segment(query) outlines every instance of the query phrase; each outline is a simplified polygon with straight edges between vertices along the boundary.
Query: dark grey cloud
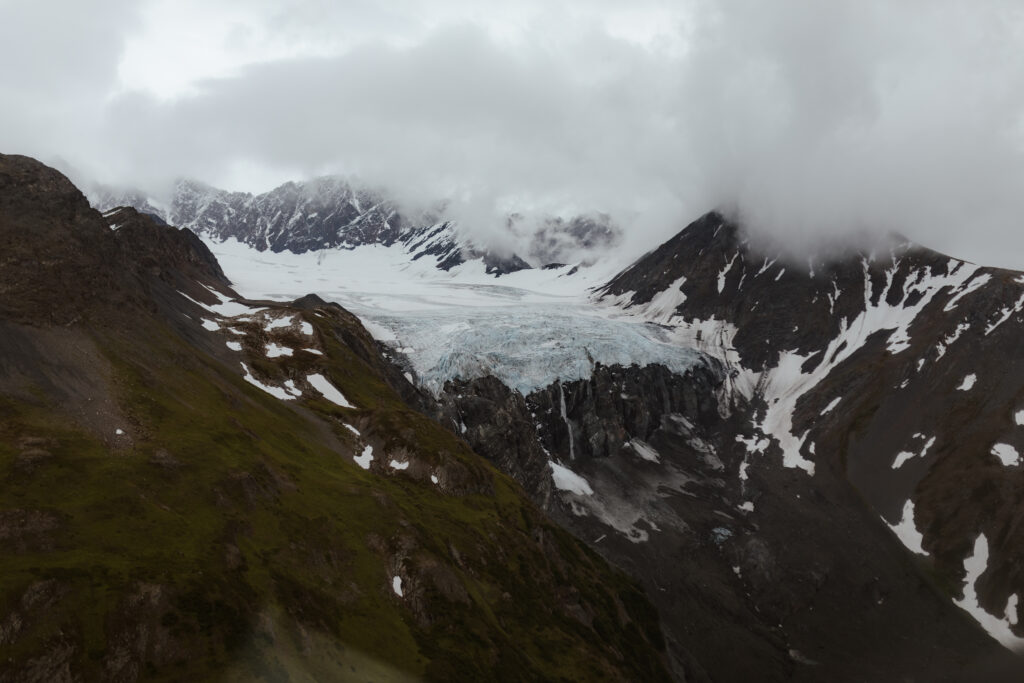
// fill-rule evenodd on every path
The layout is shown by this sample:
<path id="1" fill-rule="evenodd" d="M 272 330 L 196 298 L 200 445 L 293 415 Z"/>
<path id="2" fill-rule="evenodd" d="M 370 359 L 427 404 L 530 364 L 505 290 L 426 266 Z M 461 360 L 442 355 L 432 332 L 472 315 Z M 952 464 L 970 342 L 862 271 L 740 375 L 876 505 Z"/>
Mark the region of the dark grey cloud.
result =
<path id="1" fill-rule="evenodd" d="M 1024 267 L 1012 250 L 1024 244 L 1017 227 L 1024 210 L 1024 156 L 1021 152 L 1024 70 L 1020 12 L 1012 1 L 838 0 L 827 3 L 800 0 L 707 2 L 696 0 L 674 15 L 668 3 L 650 2 L 635 11 L 666 18 L 658 36 L 639 39 L 628 36 L 629 15 L 598 22 L 617 11 L 615 3 L 593 4 L 585 15 L 566 3 L 549 3 L 511 17 L 509 36 L 473 18 L 473 4 L 399 2 L 387 10 L 306 0 L 291 5 L 260 3 L 276 36 L 321 45 L 334 31 L 344 39 L 328 56 L 277 59 L 198 83 L 191 93 L 166 100 L 140 90 L 117 92 L 117 64 L 124 41 L 135 30 L 129 4 L 109 3 L 100 14 L 67 5 L 69 30 L 48 33 L 39 12 L 0 3 L 1 16 L 26 15 L 13 22 L 0 21 L 0 56 L 33 55 L 24 72 L 0 74 L 0 94 L 19 105 L 0 112 L 0 142 L 6 150 L 63 156 L 106 180 L 154 188 L 181 174 L 244 190 L 247 179 L 345 173 L 391 188 L 412 205 L 450 196 L 453 214 L 482 239 L 500 239 L 507 212 L 545 213 L 608 212 L 630 231 L 627 252 L 646 250 L 706 209 L 734 208 L 753 229 L 802 247 L 860 232 L 897 230 L 934 247 L 988 263 Z"/>

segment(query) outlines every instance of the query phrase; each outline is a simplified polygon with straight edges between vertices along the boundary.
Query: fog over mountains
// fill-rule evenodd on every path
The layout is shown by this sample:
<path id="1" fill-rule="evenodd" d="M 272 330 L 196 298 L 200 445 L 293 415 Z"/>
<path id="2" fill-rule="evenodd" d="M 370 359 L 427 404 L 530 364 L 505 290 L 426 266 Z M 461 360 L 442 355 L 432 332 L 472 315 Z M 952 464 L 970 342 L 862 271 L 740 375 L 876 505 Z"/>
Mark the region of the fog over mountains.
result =
<path id="1" fill-rule="evenodd" d="M 105 3 L 87 11 L 69 5 L 63 21 L 47 24 L 48 10 L 6 3 L 0 47 L 8 61 L 24 65 L 0 76 L 4 99 L 20 103 L 0 113 L 0 147 L 52 160 L 62 158 L 84 178 L 156 192 L 178 177 L 196 178 L 217 187 L 259 193 L 285 182 L 339 173 L 388 190 L 405 206 L 422 207 L 441 198 L 450 200 L 450 217 L 475 231 L 477 240 L 499 239 L 509 213 L 566 217 L 602 212 L 639 240 L 624 242 L 624 249 L 668 239 L 677 225 L 712 207 L 740 217 L 751 227 L 803 247 L 821 238 L 894 231 L 976 262 L 1020 267 L 1005 246 L 1022 212 L 1021 98 L 1020 11 L 1010 0 L 939 3 L 837 2 L 827 6 L 795 0 L 772 5 L 642 2 L 627 10 L 599 4 L 525 3 L 482 12 L 456 0 L 428 5 L 410 0 L 399 10 L 327 9 L 317 2 L 264 3 L 244 11 L 232 4 Z"/>

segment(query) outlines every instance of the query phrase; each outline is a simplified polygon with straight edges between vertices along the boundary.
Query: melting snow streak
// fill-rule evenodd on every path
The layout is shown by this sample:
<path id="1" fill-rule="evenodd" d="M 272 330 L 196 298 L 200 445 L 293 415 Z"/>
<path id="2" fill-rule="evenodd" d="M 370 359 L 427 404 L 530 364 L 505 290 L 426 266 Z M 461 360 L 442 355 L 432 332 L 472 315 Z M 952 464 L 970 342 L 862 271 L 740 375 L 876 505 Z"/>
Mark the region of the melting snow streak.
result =
<path id="1" fill-rule="evenodd" d="M 320 393 L 329 401 L 345 408 L 355 408 L 355 406 L 348 401 L 343 394 L 330 383 L 323 375 L 317 374 L 307 376 L 307 381 Z"/>

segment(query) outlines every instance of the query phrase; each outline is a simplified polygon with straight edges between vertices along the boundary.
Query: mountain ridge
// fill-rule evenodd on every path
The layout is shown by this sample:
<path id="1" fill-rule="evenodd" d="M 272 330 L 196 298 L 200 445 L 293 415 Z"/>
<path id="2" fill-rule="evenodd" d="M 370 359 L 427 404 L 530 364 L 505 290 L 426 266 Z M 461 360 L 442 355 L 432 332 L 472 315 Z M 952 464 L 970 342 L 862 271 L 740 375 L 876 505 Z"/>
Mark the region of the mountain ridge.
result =
<path id="1" fill-rule="evenodd" d="M 373 244 L 385 246 L 403 245 L 414 259 L 432 257 L 440 270 L 447 270 L 468 260 L 482 259 L 487 273 L 499 276 L 534 266 L 513 251 L 478 245 L 451 221 L 442 218 L 444 202 L 419 214 L 410 215 L 382 191 L 361 188 L 338 176 L 325 176 L 302 182 L 287 182 L 265 193 L 230 192 L 186 178 L 175 181 L 168 202 L 157 201 L 142 191 L 95 185 L 90 192 L 93 205 L 103 211 L 124 205 L 159 217 L 167 223 L 190 229 L 213 240 L 235 239 L 256 249 L 277 252 L 287 250 L 298 254 L 321 249 L 350 249 Z M 573 258 L 578 252 L 613 246 L 620 237 L 607 215 L 544 219 L 532 237 L 526 256 L 539 267 Z M 509 215 L 506 228 L 512 229 L 525 219 L 521 214 Z"/>

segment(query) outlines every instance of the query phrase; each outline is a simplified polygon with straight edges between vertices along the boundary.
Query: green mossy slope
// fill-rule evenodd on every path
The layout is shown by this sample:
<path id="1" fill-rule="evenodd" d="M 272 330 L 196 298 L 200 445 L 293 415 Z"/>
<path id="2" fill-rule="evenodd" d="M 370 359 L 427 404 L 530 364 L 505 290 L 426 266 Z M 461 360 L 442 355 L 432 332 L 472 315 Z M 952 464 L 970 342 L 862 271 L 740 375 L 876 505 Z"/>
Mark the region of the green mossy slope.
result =
<path id="1" fill-rule="evenodd" d="M 266 335 L 256 325 L 246 326 L 245 352 L 232 359 L 202 350 L 155 314 L 129 325 L 82 328 L 82 344 L 94 343 L 112 365 L 110 391 L 121 412 L 125 435 L 100 435 L 69 419 L 58 399 L 39 389 L 37 401 L 0 399 L 0 681 L 63 680 L 657 680 L 666 678 L 656 614 L 634 585 L 538 512 L 513 481 L 495 471 L 449 432 L 405 404 L 367 357 L 373 343 L 354 319 L 336 307 L 289 311 L 314 325 L 323 356 L 304 353 L 270 360 L 255 352 Z M 281 401 L 246 383 L 238 372 L 240 358 L 265 382 L 292 380 L 307 388 L 299 401 Z M 358 408 L 341 409 L 300 383 L 310 372 L 324 373 Z M 366 471 L 351 461 L 367 443 L 375 450 L 374 466 Z M 391 457 L 412 463 L 406 471 L 386 467 Z M 402 597 L 392 588 L 395 576 L 402 578 Z"/>

